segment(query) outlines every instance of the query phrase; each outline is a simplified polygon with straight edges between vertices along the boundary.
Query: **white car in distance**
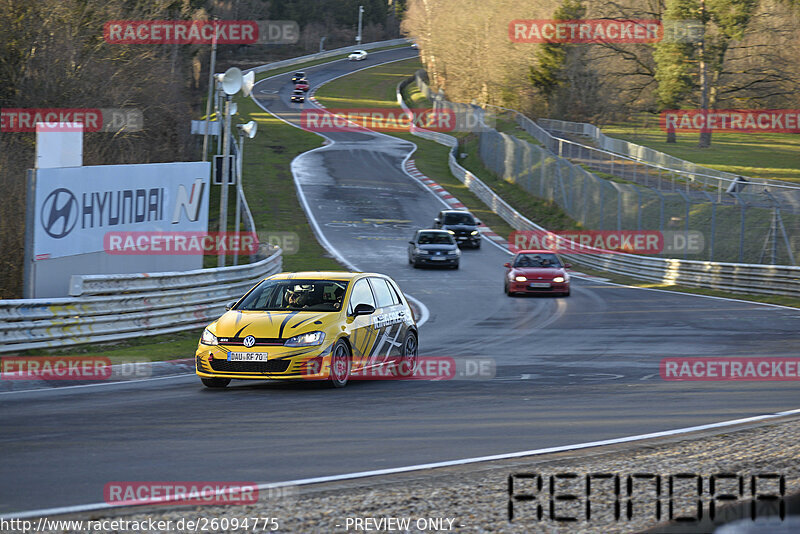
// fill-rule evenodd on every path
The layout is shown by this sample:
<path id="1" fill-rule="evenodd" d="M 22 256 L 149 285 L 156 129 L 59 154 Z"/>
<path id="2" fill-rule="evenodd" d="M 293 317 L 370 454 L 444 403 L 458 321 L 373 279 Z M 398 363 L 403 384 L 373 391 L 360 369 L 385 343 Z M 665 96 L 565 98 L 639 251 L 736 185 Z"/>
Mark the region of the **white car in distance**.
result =
<path id="1" fill-rule="evenodd" d="M 359 61 L 363 60 L 367 58 L 367 52 L 363 50 L 357 50 L 350 54 L 349 53 L 348 60 L 351 61 Z"/>

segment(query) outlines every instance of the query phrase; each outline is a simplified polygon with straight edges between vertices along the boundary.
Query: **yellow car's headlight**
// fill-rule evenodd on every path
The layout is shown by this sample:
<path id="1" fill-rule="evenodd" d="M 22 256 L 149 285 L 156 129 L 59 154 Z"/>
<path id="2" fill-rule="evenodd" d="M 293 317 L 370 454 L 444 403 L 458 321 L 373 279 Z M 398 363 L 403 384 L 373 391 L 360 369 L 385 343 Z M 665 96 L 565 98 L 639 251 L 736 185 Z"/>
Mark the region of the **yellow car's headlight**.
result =
<path id="1" fill-rule="evenodd" d="M 300 347 L 321 345 L 325 338 L 324 332 L 318 331 L 301 334 L 290 338 L 284 343 L 285 346 L 292 347 Z"/>
<path id="2" fill-rule="evenodd" d="M 516 276 L 515 279 L 515 281 L 519 282 L 523 282 L 527 280 L 528 279 L 524 276 Z"/>
<path id="3" fill-rule="evenodd" d="M 562 276 L 558 276 L 553 279 L 553 282 L 560 283 L 564 282 L 565 280 L 566 279 Z"/>
<path id="4" fill-rule="evenodd" d="M 203 345 L 215 346 L 218 345 L 218 338 L 207 329 L 205 329 L 202 334 L 200 341 Z"/>

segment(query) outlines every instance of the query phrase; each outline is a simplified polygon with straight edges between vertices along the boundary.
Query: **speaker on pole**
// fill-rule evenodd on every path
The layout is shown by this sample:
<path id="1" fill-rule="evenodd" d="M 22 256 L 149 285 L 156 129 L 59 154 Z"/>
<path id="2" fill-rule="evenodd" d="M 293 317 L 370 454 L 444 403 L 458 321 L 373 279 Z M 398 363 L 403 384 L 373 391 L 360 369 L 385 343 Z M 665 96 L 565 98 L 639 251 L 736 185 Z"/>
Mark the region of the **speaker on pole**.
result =
<path id="1" fill-rule="evenodd" d="M 243 76 L 240 69 L 236 67 L 231 67 L 223 75 L 217 75 L 223 90 L 228 95 L 234 95 L 242 88 L 243 80 Z"/>
<path id="2" fill-rule="evenodd" d="M 254 138 L 256 134 L 257 130 L 257 123 L 254 121 L 250 121 L 249 123 L 243 124 L 238 125 L 239 130 L 250 139 Z"/>
<path id="3" fill-rule="evenodd" d="M 255 83 L 255 74 L 253 71 L 249 71 L 248 73 L 243 76 L 242 85 L 241 89 L 244 97 L 246 97 L 250 95 L 252 91 L 253 87 Z"/>

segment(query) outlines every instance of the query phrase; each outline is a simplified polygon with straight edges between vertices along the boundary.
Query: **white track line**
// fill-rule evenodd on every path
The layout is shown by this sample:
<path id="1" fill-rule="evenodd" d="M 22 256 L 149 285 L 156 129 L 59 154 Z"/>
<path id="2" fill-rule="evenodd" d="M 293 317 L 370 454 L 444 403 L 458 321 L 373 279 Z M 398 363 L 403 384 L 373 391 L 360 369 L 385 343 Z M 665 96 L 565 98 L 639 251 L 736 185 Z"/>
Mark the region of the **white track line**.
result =
<path id="1" fill-rule="evenodd" d="M 508 453 L 400 467 L 301 479 L 272 483 L 264 483 L 257 485 L 259 491 L 278 488 L 308 485 L 411 472 L 415 471 L 457 466 L 483 462 L 512 459 L 619 444 L 643 440 L 674 436 L 693 432 L 726 427 L 800 414 L 800 409 L 685 428 L 591 442 Z M 116 507 L 107 503 L 95 503 L 90 504 L 26 511 L 0 517 L 0 519 L 21 519 L 111 509 Z M 220 496 L 226 491 L 216 492 Z M 180 506 L 177 501 L 174 506 Z"/>

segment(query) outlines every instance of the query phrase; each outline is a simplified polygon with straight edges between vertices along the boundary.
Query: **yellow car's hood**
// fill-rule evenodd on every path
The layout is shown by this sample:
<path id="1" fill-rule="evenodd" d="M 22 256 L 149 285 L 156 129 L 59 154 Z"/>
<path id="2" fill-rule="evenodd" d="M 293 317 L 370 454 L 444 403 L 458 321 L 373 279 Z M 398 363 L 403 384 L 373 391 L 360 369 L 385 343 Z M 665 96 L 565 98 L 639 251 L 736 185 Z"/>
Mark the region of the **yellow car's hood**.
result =
<path id="1" fill-rule="evenodd" d="M 257 338 L 266 338 L 285 339 L 300 334 L 317 330 L 324 330 L 338 314 L 329 312 L 307 311 L 242 311 L 230 310 L 219 318 L 213 328 L 214 334 L 220 338 L 241 338 L 251 335 Z"/>

